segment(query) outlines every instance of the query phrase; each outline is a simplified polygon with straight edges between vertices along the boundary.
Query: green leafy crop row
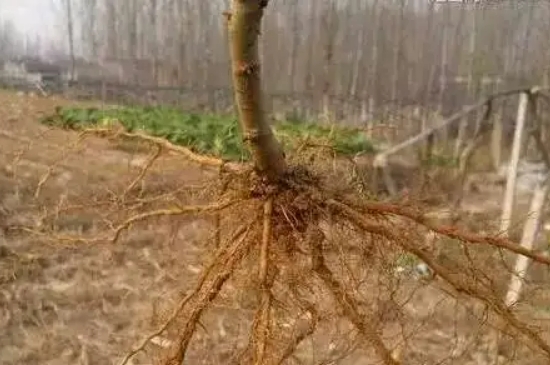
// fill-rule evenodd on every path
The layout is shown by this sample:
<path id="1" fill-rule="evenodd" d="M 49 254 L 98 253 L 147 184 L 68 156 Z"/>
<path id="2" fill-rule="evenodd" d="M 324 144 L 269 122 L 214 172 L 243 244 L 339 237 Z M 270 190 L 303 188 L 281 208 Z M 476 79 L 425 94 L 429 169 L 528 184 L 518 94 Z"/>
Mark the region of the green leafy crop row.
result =
<path id="1" fill-rule="evenodd" d="M 175 109 L 163 107 L 128 107 L 107 109 L 85 108 L 66 108 L 58 107 L 55 114 L 45 118 L 41 121 L 47 125 L 71 129 L 82 129 L 100 125 L 116 119 L 128 132 L 141 131 L 154 136 L 164 138 L 175 144 L 186 146 L 200 153 L 214 154 L 229 160 L 241 160 L 249 158 L 243 145 L 237 120 L 233 117 L 210 114 L 185 113 Z M 314 123 L 284 121 L 274 124 L 274 130 L 277 136 L 287 148 L 295 148 L 306 140 L 313 143 L 327 145 L 332 148 L 338 153 L 348 155 L 363 151 L 368 152 L 374 152 L 374 147 L 364 134 L 355 129 L 335 126 L 326 126 Z"/>

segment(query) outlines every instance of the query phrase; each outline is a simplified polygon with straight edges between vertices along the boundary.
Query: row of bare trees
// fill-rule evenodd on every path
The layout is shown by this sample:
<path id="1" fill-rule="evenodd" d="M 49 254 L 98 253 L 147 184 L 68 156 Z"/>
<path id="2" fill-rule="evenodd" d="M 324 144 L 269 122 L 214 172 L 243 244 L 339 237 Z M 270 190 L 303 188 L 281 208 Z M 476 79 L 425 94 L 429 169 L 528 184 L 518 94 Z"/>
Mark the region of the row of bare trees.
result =
<path id="1" fill-rule="evenodd" d="M 9 19 L 0 19 L 0 58 L 14 58 L 30 52 L 34 49 L 36 49 L 37 44 L 36 40 L 25 36 L 18 29 L 15 23 Z M 1 13 L 1 6 L 0 8 L 0 15 Z"/>
<path id="2" fill-rule="evenodd" d="M 339 98 L 367 105 L 370 111 L 384 105 L 394 106 L 411 104 L 442 108 L 448 112 L 489 92 L 531 84 L 549 84 L 550 73 L 550 2 L 537 0 L 464 3 L 441 3 L 425 0 L 279 0 L 272 4 L 272 10 L 266 17 L 263 27 L 263 35 L 268 46 L 261 50 L 265 72 L 265 87 L 269 93 L 298 95 L 318 101 Z M 59 31 L 66 34 L 66 52 L 80 59 L 132 69 L 122 81 L 151 85 L 226 88 L 232 84 L 228 70 L 227 30 L 221 13 L 228 8 L 228 1 L 160 0 L 129 1 L 85 0 L 57 0 Z M 4 22 L 0 25 L 1 56 L 9 58 L 22 53 L 23 48 L 38 50 L 47 46 L 34 44 L 19 33 L 15 24 Z"/>
<path id="3" fill-rule="evenodd" d="M 266 16 L 263 32 L 267 46 L 262 51 L 266 73 L 266 89 L 272 92 L 336 95 L 350 99 L 371 100 L 371 107 L 391 102 L 456 106 L 497 88 L 514 87 L 519 84 L 547 82 L 550 74 L 550 4 L 541 1 L 503 2 L 482 2 L 475 4 L 439 4 L 431 1 L 409 0 L 310 0 L 304 1 L 280 0 L 272 4 L 272 11 Z M 231 85 L 227 65 L 226 28 L 221 15 L 227 5 L 224 1 L 154 0 L 143 1 L 69 0 L 73 2 L 71 18 L 75 25 L 75 41 L 78 52 L 87 59 L 98 60 L 115 59 L 150 65 L 148 73 L 141 67 L 139 79 L 130 81 L 225 87 Z"/>

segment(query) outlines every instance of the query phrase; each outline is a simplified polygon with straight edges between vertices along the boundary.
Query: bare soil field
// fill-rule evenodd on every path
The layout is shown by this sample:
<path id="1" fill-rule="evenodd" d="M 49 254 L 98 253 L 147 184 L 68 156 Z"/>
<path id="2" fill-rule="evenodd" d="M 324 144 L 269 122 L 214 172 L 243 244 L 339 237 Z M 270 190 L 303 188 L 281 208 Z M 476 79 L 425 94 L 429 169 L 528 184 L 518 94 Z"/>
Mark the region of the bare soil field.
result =
<path id="1" fill-rule="evenodd" d="M 199 243 L 204 244 L 206 222 L 196 221 L 180 222 L 176 225 L 168 224 L 169 232 L 146 230 L 132 232 L 134 237 L 118 243 L 116 247 L 103 244 L 56 244 L 39 238 L 8 231 L 0 234 L 0 364 L 112 364 L 154 325 L 154 320 L 159 310 L 171 309 L 172 300 L 188 288 L 201 268 Z M 88 203 L 96 197 L 121 191 L 139 172 L 148 155 L 114 148 L 111 142 L 90 137 L 70 150 L 70 144 L 78 139 L 77 133 L 58 130 L 49 130 L 37 122 L 41 117 L 54 111 L 55 107 L 70 102 L 54 97 L 46 98 L 0 92 L 0 228 L 16 223 L 32 223 L 40 214 L 40 206 L 53 206 L 64 199 Z M 158 163 L 164 174 L 152 173 L 151 184 L 160 192 L 173 190 L 176 184 L 191 186 L 206 177 L 198 168 L 188 165 L 180 159 L 171 162 L 168 156 Z M 60 232 L 94 230 L 90 217 L 76 215 L 59 227 Z M 41 178 L 50 173 L 37 198 L 35 194 Z"/>
<path id="2" fill-rule="evenodd" d="M 209 219 L 167 219 L 136 227 L 118 243 L 62 240 L 73 232 L 92 237 L 96 232 L 96 223 L 104 209 L 99 205 L 95 216 L 78 214 L 78 204 L 86 205 L 123 195 L 125 190 L 139 175 L 150 155 L 145 149 L 122 147 L 104 139 L 89 137 L 82 141 L 76 132 L 47 129 L 38 122 L 41 117 L 54 111 L 56 106 L 77 102 L 54 97 L 40 97 L 0 91 L 0 268 L 0 365 L 37 364 L 59 365 L 66 364 L 98 365 L 119 363 L 127 352 L 156 328 L 194 284 L 213 248 L 213 225 Z M 403 356 L 404 364 L 486 364 L 489 336 L 478 306 L 460 296 L 449 295 L 444 285 L 411 278 L 399 282 L 403 289 L 394 298 L 378 297 L 371 278 L 363 291 L 365 299 L 377 307 L 378 321 L 385 322 L 384 333 L 389 340 L 406 329 L 408 342 Z M 194 339 L 187 360 L 188 364 L 230 364 L 234 353 L 246 339 L 254 309 L 254 295 L 239 297 L 230 285 L 219 302 L 210 309 Z M 296 357 L 287 359 L 289 364 L 376 364 L 377 360 L 369 351 L 357 350 L 362 343 L 346 321 L 337 321 L 338 325 L 321 324 L 311 340 L 300 347 Z M 179 157 L 167 154 L 158 159 L 140 187 L 152 194 L 177 194 L 181 202 L 200 201 L 203 183 L 212 181 L 216 175 L 191 164 Z M 59 240 L 6 228 L 15 225 L 41 225 L 45 207 L 65 206 L 68 200 L 76 212 L 56 223 L 55 232 Z M 550 332 L 550 290 L 543 288 L 530 294 L 530 300 L 522 309 L 547 340 Z M 501 353 L 501 364 L 548 364 L 547 358 L 515 349 L 514 341 L 507 339 Z M 164 343 L 158 337 L 145 353 L 137 355 L 129 364 L 153 364 Z M 548 283 L 548 270 L 538 265 L 531 279 L 535 283 Z M 351 266 L 362 258 L 349 256 L 346 265 Z M 333 362 L 322 362 L 323 357 L 331 358 Z"/>

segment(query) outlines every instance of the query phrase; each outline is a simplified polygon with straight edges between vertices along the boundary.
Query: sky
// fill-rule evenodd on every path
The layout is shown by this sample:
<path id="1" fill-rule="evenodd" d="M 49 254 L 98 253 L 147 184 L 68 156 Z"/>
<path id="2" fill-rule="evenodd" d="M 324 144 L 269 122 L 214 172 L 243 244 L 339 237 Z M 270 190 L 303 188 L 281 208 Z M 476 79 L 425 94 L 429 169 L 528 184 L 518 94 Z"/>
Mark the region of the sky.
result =
<path id="1" fill-rule="evenodd" d="M 39 37 L 44 41 L 61 41 L 63 24 L 61 21 L 63 18 L 63 10 L 61 0 L 0 0 L 0 17 L 4 20 L 11 20 L 20 32 L 32 39 Z"/>

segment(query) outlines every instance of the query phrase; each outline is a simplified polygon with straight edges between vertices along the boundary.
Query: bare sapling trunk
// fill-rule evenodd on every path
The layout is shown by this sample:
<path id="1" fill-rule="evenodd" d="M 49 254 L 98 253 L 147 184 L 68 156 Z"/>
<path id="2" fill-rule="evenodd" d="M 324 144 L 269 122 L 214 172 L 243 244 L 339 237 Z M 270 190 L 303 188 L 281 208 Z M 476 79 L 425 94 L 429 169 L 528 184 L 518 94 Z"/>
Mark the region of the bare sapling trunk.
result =
<path id="1" fill-rule="evenodd" d="M 273 182 L 278 180 L 285 172 L 287 167 L 282 148 L 275 137 L 265 116 L 263 106 L 258 45 L 258 41 L 264 9 L 267 5 L 268 0 L 231 0 L 231 13 L 227 15 L 229 31 L 230 52 L 232 64 L 232 74 L 236 106 L 244 141 L 248 144 L 256 169 L 259 173 Z"/>

